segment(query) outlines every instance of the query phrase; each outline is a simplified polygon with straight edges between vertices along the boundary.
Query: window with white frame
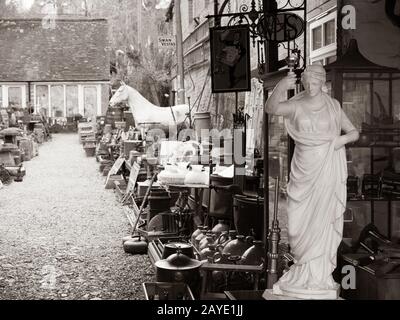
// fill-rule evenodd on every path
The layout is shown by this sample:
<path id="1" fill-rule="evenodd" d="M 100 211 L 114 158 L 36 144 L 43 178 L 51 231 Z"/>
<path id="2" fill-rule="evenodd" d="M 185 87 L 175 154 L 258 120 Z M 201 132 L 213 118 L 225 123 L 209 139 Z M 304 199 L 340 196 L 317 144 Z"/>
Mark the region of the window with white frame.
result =
<path id="1" fill-rule="evenodd" d="M 316 17 L 310 24 L 309 28 L 310 32 L 310 64 L 320 63 L 324 65 L 328 64 L 336 60 L 337 48 L 337 12 L 335 8 L 332 13 L 332 9 L 325 13 Z"/>
<path id="2" fill-rule="evenodd" d="M 78 114 L 79 114 L 79 99 L 78 94 L 79 96 L 79 90 L 77 85 L 67 85 L 66 88 L 66 108 L 67 108 L 66 112 L 66 116 L 69 117 L 73 117 Z"/>
<path id="3" fill-rule="evenodd" d="M 88 118 L 94 118 L 101 115 L 102 111 L 101 104 L 102 96 L 101 98 L 102 90 L 101 84 L 95 83 L 78 84 L 72 83 L 39 83 L 34 85 L 34 94 L 35 108 L 36 112 L 40 112 L 51 118 L 58 118 L 71 117 L 79 114 Z"/>
<path id="4" fill-rule="evenodd" d="M 26 84 L 14 83 L 8 84 L 2 84 L 0 87 L 0 108 L 6 108 L 10 107 L 21 108 L 27 108 L 27 88 Z"/>
<path id="5" fill-rule="evenodd" d="M 48 117 L 50 117 L 50 111 L 49 113 L 50 107 L 49 109 L 50 104 L 50 100 L 49 89 L 48 85 L 35 85 L 34 91 L 35 93 L 35 111 L 44 115 Z"/>
<path id="6" fill-rule="evenodd" d="M 64 103 L 65 99 L 64 94 L 64 86 L 62 85 L 53 85 L 50 87 L 51 103 L 51 117 L 54 118 L 58 118 L 63 117 L 65 116 Z"/>
<path id="7" fill-rule="evenodd" d="M 84 86 L 84 117 L 88 119 L 96 118 L 98 110 L 97 104 L 98 106 L 97 93 L 97 89 L 99 89 L 95 86 Z"/>

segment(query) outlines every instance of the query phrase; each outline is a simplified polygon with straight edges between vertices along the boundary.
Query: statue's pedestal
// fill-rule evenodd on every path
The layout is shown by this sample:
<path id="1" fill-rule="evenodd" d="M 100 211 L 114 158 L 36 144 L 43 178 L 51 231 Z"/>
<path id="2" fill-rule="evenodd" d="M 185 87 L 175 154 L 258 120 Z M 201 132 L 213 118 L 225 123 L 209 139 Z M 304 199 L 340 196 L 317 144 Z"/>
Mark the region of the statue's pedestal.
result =
<path id="1" fill-rule="evenodd" d="M 277 285 L 274 285 L 273 290 L 266 290 L 263 295 L 264 300 L 341 300 L 339 297 L 340 291 L 340 287 L 336 290 L 312 290 L 292 289 L 283 288 Z"/>
<path id="2" fill-rule="evenodd" d="M 264 300 L 272 301 L 287 300 L 301 300 L 303 299 L 298 299 L 296 298 L 279 295 L 277 295 L 273 294 L 273 290 L 272 289 L 270 290 L 265 290 L 264 294 L 262 296 Z"/>

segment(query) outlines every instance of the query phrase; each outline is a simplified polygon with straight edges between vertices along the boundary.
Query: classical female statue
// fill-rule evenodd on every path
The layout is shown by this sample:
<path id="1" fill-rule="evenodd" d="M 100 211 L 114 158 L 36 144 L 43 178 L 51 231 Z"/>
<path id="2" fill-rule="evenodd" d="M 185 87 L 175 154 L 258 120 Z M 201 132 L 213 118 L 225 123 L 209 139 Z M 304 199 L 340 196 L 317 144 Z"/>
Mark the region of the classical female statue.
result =
<path id="1" fill-rule="evenodd" d="M 346 206 L 347 192 L 346 188 L 347 176 L 347 167 L 345 145 L 359 139 L 359 133 L 343 111 L 338 101 L 325 94 L 326 72 L 322 65 L 312 65 L 307 67 L 302 77 L 304 91 L 287 101 L 287 91 L 294 88 L 297 76 L 291 71 L 276 87 L 266 104 L 266 113 L 284 117 L 286 129 L 296 145 L 292 162 L 289 182 L 287 187 L 288 199 L 288 227 L 289 243 L 296 262 L 287 273 L 274 285 L 273 292 L 275 294 L 305 299 L 337 299 L 340 287 L 333 279 L 332 274 L 336 266 L 337 250 L 342 240 L 343 226 L 343 216 Z"/>

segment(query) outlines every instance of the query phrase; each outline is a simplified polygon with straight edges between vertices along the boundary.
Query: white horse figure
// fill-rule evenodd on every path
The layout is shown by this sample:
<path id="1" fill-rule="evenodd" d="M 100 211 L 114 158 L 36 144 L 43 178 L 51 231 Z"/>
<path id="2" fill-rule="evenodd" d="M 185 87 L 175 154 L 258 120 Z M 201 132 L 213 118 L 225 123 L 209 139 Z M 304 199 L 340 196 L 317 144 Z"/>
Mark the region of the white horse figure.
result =
<path id="1" fill-rule="evenodd" d="M 164 129 L 166 129 L 172 126 L 179 126 L 186 125 L 187 128 L 190 120 L 188 115 L 190 111 L 188 105 L 179 105 L 171 107 L 160 107 L 153 104 L 141 95 L 138 91 L 122 82 L 121 87 L 117 90 L 108 104 L 112 107 L 121 102 L 127 101 L 133 115 L 136 127 L 140 127 L 144 126 L 148 129 L 153 126 L 150 124 L 158 124 L 154 126 Z"/>

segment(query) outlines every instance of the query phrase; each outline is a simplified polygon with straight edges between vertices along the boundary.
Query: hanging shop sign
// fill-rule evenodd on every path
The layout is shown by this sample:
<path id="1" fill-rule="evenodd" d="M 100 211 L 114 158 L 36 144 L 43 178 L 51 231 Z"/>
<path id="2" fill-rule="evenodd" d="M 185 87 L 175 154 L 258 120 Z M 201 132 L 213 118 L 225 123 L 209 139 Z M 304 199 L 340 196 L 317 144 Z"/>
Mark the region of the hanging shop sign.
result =
<path id="1" fill-rule="evenodd" d="M 176 45 L 176 42 L 175 37 L 167 36 L 159 36 L 158 39 L 158 45 L 159 49 L 175 49 Z"/>
<path id="2" fill-rule="evenodd" d="M 291 13 L 280 13 L 273 15 L 269 15 L 261 17 L 257 27 L 258 29 L 258 33 L 263 35 L 267 41 L 280 42 L 285 42 L 292 41 L 296 39 L 304 32 L 305 26 L 304 20 L 299 16 L 295 14 Z"/>
<path id="3" fill-rule="evenodd" d="M 251 91 L 250 51 L 250 33 L 248 25 L 239 25 L 237 26 L 220 27 L 210 28 L 210 35 L 211 60 L 212 80 L 212 93 Z"/>

